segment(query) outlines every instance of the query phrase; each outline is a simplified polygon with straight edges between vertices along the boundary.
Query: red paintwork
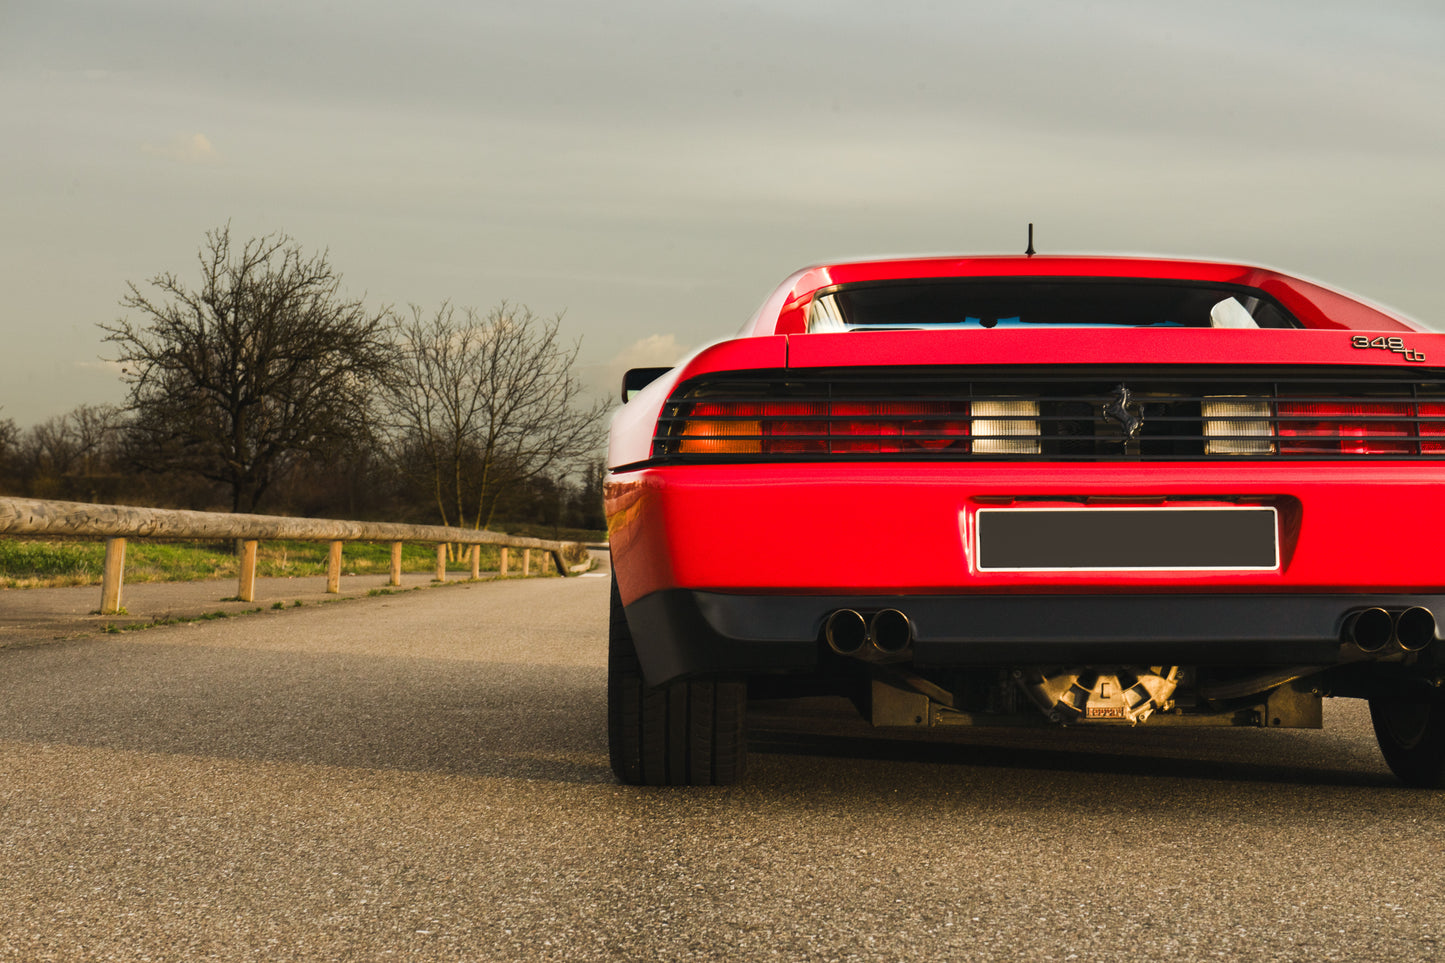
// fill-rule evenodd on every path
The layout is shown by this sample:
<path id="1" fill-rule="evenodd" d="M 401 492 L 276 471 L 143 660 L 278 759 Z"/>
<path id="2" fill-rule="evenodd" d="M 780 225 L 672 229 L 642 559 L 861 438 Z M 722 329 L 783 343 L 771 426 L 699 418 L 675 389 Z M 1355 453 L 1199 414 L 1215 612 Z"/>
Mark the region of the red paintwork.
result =
<path id="1" fill-rule="evenodd" d="M 643 470 L 615 476 L 607 491 L 610 532 L 622 598 L 627 603 L 658 589 L 684 587 L 762 594 L 924 594 L 1083 591 L 1436 591 L 1445 586 L 1445 554 L 1434 550 L 1445 527 L 1445 501 L 1439 497 L 1440 466 L 1403 464 L 1359 466 L 1331 462 L 1279 464 L 1096 464 L 998 463 L 969 465 L 821 464 L 700 466 Z M 1078 498 L 1092 496 L 1156 505 L 1219 496 L 1277 505 L 1282 514 L 1282 567 L 1278 572 L 980 573 L 970 563 L 964 521 L 982 504 L 997 506 L 1000 498 Z"/>
<path id="2" fill-rule="evenodd" d="M 1066 328 L 1058 330 L 947 330 L 875 331 L 800 335 L 788 337 L 787 366 L 800 368 L 866 364 L 873 365 L 953 364 L 1026 366 L 1073 364 L 1113 364 L 1376 365 L 1395 367 L 1407 364 L 1400 355 L 1384 350 L 1355 349 L 1349 335 L 1336 331 L 1285 329 L 1212 329 L 1200 328 L 1099 330 Z M 1445 335 L 1411 334 L 1401 337 L 1407 345 L 1445 363 Z M 683 379 L 712 370 L 724 370 L 732 366 L 709 367 L 707 358 L 688 365 Z"/>
<path id="3" fill-rule="evenodd" d="M 779 288 L 743 331 L 742 335 L 799 334 L 805 331 L 806 310 L 815 291 L 835 285 L 905 278 L 978 277 L 1082 277 L 1193 280 L 1254 286 L 1275 297 L 1308 327 L 1392 331 L 1422 330 L 1418 325 L 1311 282 L 1263 268 L 1215 262 L 1168 259 L 1112 257 L 994 256 L 982 257 L 883 260 L 814 267 L 794 274 Z"/>
<path id="4" fill-rule="evenodd" d="M 613 426 L 606 499 L 615 568 L 624 604 L 661 589 L 677 587 L 753 593 L 840 594 L 1152 591 L 1332 592 L 1336 591 L 1431 592 L 1445 588 L 1445 554 L 1435 550 L 1445 532 L 1445 501 L 1438 494 L 1445 467 L 1437 463 L 1108 463 L 792 464 L 626 468 L 649 459 L 655 421 L 673 386 L 696 375 L 722 370 L 863 365 L 1231 364 L 1425 367 L 1387 350 L 1353 348 L 1345 329 L 1391 332 L 1436 365 L 1445 363 L 1445 336 L 1309 282 L 1257 267 L 1205 262 L 1124 258 L 992 257 L 915 259 L 831 265 L 798 272 L 777 289 L 737 338 L 703 350 L 654 383 L 618 413 Z M 836 284 L 892 278 L 1030 275 L 1190 279 L 1250 285 L 1268 291 L 1311 330 L 1099 329 L 802 333 L 807 306 L 816 290 Z M 1216 498 L 1275 504 L 1284 519 L 1281 570 L 1267 573 L 979 573 L 971 567 L 965 531 L 980 498 L 1089 496 L 1146 500 Z"/>

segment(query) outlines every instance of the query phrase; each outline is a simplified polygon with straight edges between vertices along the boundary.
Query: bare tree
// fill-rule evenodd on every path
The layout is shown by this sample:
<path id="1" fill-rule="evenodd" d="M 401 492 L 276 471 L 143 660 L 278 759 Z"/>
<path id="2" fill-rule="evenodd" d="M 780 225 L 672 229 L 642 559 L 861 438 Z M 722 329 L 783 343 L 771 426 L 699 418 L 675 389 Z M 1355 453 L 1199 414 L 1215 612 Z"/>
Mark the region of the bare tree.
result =
<path id="1" fill-rule="evenodd" d="M 272 234 L 233 247 L 228 226 L 209 232 L 198 254 L 202 283 L 194 290 L 168 272 L 149 281 L 150 295 L 131 283 L 121 305 L 139 315 L 137 323 L 125 318 L 101 326 L 116 347 L 130 391 L 128 408 L 134 415 L 135 453 L 142 466 L 154 470 L 184 470 L 230 487 L 233 511 L 253 511 L 269 488 L 299 454 L 318 451 L 371 430 L 374 398 L 391 365 L 393 317 L 388 309 L 374 310 L 340 296 L 340 279 L 325 254 L 306 255 L 287 235 Z"/>
<path id="2" fill-rule="evenodd" d="M 77 460 L 78 447 L 68 415 L 50 417 L 32 426 L 25 434 L 22 442 L 26 467 L 32 478 L 32 484 L 44 479 L 58 479 L 71 473 Z"/>
<path id="3" fill-rule="evenodd" d="M 122 411 L 119 406 L 111 404 L 82 404 L 64 414 L 52 417 L 33 426 L 26 435 L 24 444 L 30 450 L 32 458 L 44 472 L 57 476 L 78 474 L 87 475 L 93 472 L 101 461 L 112 461 L 118 449 L 119 436 L 122 429 Z"/>
<path id="4" fill-rule="evenodd" d="M 12 479 L 15 468 L 14 462 L 16 457 L 20 434 L 19 430 L 13 419 L 5 418 L 0 418 L 0 486 L 7 486 L 12 483 Z"/>
<path id="5" fill-rule="evenodd" d="M 25 489 L 34 497 L 60 497 L 93 500 L 106 488 L 119 469 L 122 435 L 124 428 L 121 408 L 110 404 L 83 404 L 63 414 L 51 417 L 17 434 L 12 461 L 14 473 L 23 480 Z"/>
<path id="6" fill-rule="evenodd" d="M 402 449 L 421 456 L 442 522 L 480 528 L 491 524 L 500 496 L 507 488 L 568 468 L 600 446 L 606 402 L 583 405 L 583 386 L 573 369 L 581 341 L 566 345 L 559 337 L 560 316 L 538 317 L 528 307 L 504 302 L 485 315 L 446 303 L 428 318 L 416 305 L 401 332 L 401 359 L 390 403 L 391 422 L 402 434 Z"/>

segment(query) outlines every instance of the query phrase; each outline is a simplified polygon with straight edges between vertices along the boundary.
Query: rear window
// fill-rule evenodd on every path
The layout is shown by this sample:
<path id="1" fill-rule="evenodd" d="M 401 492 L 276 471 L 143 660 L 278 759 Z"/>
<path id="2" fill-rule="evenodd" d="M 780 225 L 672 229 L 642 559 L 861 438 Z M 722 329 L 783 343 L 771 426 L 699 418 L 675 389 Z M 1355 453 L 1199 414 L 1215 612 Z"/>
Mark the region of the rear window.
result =
<path id="1" fill-rule="evenodd" d="M 1177 327 L 1289 328 L 1302 326 L 1272 298 L 1257 289 L 1237 285 L 1120 279 L 951 279 L 931 281 L 910 280 L 841 287 L 816 294 L 809 311 L 809 332 L 934 328 Z"/>

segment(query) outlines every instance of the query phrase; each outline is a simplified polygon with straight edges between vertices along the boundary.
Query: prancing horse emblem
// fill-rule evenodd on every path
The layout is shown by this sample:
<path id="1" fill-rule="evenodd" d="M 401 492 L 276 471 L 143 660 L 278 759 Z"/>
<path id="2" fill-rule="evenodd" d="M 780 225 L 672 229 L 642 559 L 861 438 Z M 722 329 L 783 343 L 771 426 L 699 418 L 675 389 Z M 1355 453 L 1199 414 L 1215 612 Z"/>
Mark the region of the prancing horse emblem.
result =
<path id="1" fill-rule="evenodd" d="M 1144 422 L 1142 411 L 1139 405 L 1133 401 L 1129 389 L 1121 384 L 1115 389 L 1102 409 L 1103 418 L 1119 427 L 1127 439 L 1132 440 L 1136 438 Z"/>

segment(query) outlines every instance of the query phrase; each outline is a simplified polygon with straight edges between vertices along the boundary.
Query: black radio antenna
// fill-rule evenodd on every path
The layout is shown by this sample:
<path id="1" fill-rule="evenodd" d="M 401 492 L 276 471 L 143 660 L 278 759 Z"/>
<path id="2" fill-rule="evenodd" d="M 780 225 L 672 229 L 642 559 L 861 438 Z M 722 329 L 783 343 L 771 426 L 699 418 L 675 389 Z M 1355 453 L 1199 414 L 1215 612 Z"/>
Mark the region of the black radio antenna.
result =
<path id="1" fill-rule="evenodd" d="M 1033 239 L 1033 229 L 1034 225 L 1031 221 L 1028 225 L 1028 241 L 1027 248 L 1025 252 L 1026 256 L 1032 257 L 1036 253 L 1034 248 Z"/>

